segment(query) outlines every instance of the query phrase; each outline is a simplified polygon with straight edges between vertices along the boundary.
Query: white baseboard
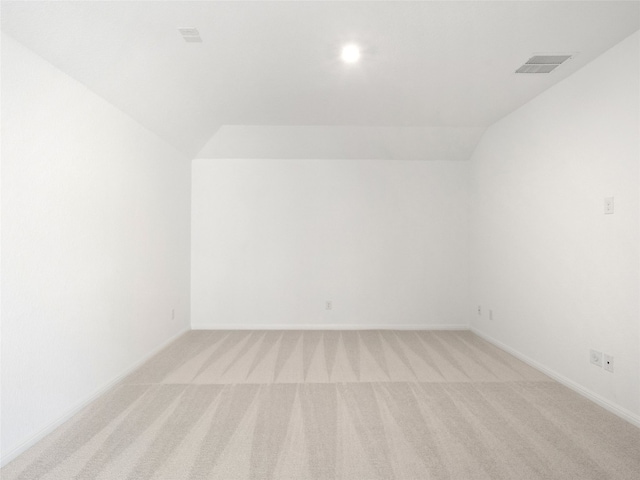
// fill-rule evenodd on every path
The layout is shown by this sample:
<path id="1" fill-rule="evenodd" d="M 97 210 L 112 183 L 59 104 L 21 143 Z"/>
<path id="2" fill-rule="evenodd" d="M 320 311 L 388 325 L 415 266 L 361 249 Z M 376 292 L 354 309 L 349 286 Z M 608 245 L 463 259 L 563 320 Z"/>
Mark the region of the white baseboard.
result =
<path id="1" fill-rule="evenodd" d="M 184 329 L 157 347 L 123 372 L 107 383 L 93 392 L 85 398 L 76 403 L 74 406 L 63 415 L 32 436 L 10 452 L 0 458 L 0 468 L 4 466 L 49 434 L 99 397 L 105 393 L 123 379 L 137 369 L 149 359 L 189 330 L 190 329 Z"/>
<path id="2" fill-rule="evenodd" d="M 600 395 L 562 375 L 497 340 L 473 327 L 469 327 L 472 332 L 490 343 L 519 359 L 579 394 L 590 400 L 614 414 L 632 424 L 640 428 L 640 416 L 606 399 Z"/>
<path id="3" fill-rule="evenodd" d="M 411 324 L 397 325 L 393 324 L 383 325 L 341 324 L 238 324 L 192 324 L 192 330 L 469 330 L 469 325 L 465 324 L 437 324 L 433 325 L 417 324 Z"/>

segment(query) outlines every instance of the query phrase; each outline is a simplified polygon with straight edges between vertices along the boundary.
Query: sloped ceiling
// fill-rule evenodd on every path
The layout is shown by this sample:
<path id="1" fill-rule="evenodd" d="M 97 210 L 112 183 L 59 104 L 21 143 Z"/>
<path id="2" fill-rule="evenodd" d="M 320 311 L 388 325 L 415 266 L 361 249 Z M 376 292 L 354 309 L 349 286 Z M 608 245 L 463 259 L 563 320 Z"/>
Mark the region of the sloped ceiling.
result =
<path id="1" fill-rule="evenodd" d="M 329 1 L 82 1 L 61 2 L 2 2 L 2 30 L 190 156 L 276 158 L 392 158 L 466 160 L 487 126 L 514 110 L 640 28 L 640 3 L 636 1 L 468 1 L 361 1 L 351 2 Z M 549 75 L 517 75 L 513 72 L 534 53 L 579 53 L 575 58 Z M 363 49 L 363 60 L 350 66 L 339 61 L 339 49 L 345 42 L 357 42 Z M 176 30 L 181 27 L 197 27 L 204 42 L 187 44 Z"/>

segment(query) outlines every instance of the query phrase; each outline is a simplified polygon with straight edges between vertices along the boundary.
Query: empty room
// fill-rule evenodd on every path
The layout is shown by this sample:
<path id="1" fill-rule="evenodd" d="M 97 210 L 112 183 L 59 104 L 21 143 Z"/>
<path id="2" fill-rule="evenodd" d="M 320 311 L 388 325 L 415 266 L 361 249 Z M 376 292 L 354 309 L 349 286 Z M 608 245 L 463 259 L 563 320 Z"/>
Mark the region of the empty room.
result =
<path id="1" fill-rule="evenodd" d="M 0 477 L 4 480 L 220 480 L 634 479 L 640 478 L 640 1 L 1 1 L 1 37 L 1 264 Z"/>

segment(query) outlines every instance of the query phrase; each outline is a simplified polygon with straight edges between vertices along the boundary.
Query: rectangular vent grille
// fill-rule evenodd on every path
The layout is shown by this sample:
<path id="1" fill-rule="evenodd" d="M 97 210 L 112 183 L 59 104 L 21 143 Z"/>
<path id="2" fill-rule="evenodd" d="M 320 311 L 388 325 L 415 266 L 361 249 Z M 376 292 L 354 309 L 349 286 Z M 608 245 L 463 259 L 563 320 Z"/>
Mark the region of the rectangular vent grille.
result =
<path id="1" fill-rule="evenodd" d="M 516 71 L 516 73 L 549 73 L 560 65 L 531 65 L 525 64 Z"/>
<path id="2" fill-rule="evenodd" d="M 202 40 L 197 29 L 193 27 L 187 28 L 179 28 L 178 30 L 181 35 L 186 42 L 193 43 L 201 43 Z"/>
<path id="3" fill-rule="evenodd" d="M 516 73 L 549 73 L 551 72 L 560 65 L 574 56 L 572 55 L 538 55 L 530 58 L 526 63 L 516 70 Z"/>

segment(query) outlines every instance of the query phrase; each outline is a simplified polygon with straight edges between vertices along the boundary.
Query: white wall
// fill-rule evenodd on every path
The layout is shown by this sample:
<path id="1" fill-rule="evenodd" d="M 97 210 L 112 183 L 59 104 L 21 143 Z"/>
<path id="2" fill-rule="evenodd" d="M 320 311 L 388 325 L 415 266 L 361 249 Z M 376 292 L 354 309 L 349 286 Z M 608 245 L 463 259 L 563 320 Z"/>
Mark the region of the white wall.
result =
<path id="1" fill-rule="evenodd" d="M 189 328 L 189 254 L 190 160 L 103 100 L 4 34 L 2 38 L 2 373 L 2 454 L 4 462 L 30 441 L 171 338 Z"/>
<path id="2" fill-rule="evenodd" d="M 192 165 L 192 327 L 277 327 L 304 328 L 402 326 L 426 327 L 467 325 L 468 243 L 467 162 L 424 162 L 369 160 L 228 160 L 196 159 Z M 332 311 L 325 310 L 325 300 L 333 301 Z"/>
<path id="3" fill-rule="evenodd" d="M 471 305 L 469 311 L 473 327 L 589 395 L 640 424 L 639 313 L 639 194 L 640 125 L 639 121 L 640 53 L 638 32 L 591 63 L 488 129 L 471 159 Z M 615 373 L 609 373 L 588 363 L 590 348 L 615 356 Z M 604 216 L 604 197 L 615 197 L 615 214 Z M 477 305 L 483 306 L 482 316 L 476 316 Z M 493 309 L 493 320 L 489 320 L 488 309 Z"/>
<path id="4" fill-rule="evenodd" d="M 482 127 L 394 127 L 303 125 L 274 126 L 270 125 L 222 125 L 200 151 L 196 158 L 225 159 L 237 158 L 272 159 L 374 160 L 441 160 L 468 161 L 486 128 Z"/>

